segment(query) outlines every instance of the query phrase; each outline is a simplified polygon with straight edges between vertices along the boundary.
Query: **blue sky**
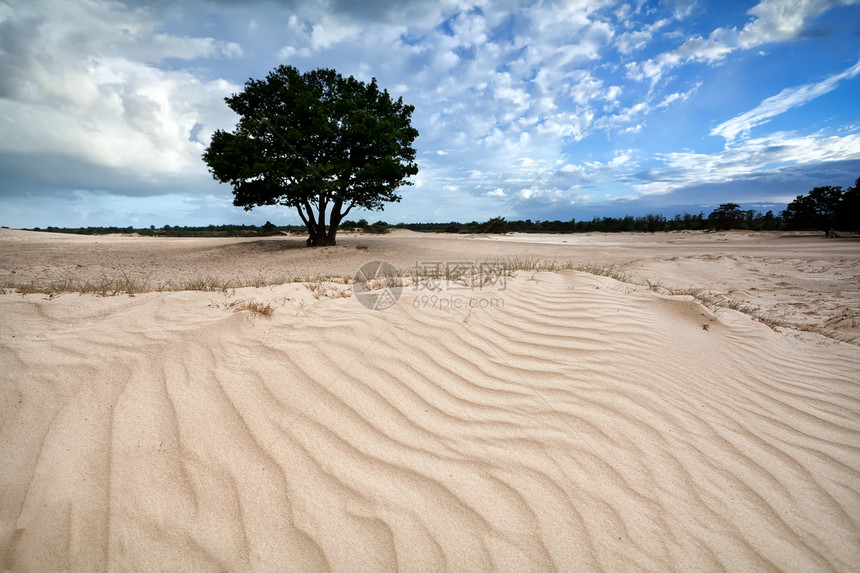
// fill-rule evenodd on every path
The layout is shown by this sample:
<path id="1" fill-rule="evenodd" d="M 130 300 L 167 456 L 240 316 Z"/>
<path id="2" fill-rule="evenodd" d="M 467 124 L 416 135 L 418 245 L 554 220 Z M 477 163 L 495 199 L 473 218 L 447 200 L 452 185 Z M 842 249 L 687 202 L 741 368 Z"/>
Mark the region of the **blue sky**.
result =
<path id="1" fill-rule="evenodd" d="M 519 2 L 292 0 L 106 1 L 0 0 L 0 224 L 13 227 L 126 225 L 299 224 L 297 215 L 284 207 L 244 211 L 232 206 L 231 189 L 214 181 L 200 157 L 215 129 L 233 129 L 236 119 L 223 100 L 250 78 L 261 78 L 281 63 L 304 71 L 325 66 L 366 81 L 376 76 L 381 86 L 413 106 L 420 174 L 384 212 L 351 213 L 350 218 L 402 222 L 483 220 L 501 215 L 511 219 L 581 219 L 602 216 L 709 212 L 720 203 L 735 202 L 756 210 L 781 210 L 788 201 L 818 185 L 851 186 L 860 173 L 860 2 L 851 0 L 711 0 Z"/>

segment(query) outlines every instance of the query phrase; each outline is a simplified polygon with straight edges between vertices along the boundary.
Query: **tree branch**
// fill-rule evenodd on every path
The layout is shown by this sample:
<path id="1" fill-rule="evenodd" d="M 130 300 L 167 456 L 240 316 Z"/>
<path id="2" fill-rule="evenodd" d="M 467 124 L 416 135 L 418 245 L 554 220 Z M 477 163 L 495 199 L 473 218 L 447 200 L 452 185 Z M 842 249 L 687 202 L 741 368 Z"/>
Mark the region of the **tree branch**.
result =
<path id="1" fill-rule="evenodd" d="M 356 203 L 352 202 L 350 204 L 344 212 L 342 213 L 341 218 L 344 218 L 351 210 L 355 205 L 355 204 Z"/>

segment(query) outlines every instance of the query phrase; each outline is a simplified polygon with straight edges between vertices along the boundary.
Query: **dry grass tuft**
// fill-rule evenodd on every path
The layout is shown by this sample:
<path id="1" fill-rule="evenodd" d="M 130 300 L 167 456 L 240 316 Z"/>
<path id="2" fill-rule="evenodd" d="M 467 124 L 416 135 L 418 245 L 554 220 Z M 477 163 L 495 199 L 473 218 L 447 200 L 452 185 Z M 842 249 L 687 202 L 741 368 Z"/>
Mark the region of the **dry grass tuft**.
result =
<path id="1" fill-rule="evenodd" d="M 224 279 L 211 276 L 198 277 L 181 281 L 168 280 L 162 283 L 152 284 L 149 275 L 143 278 L 133 278 L 123 272 L 117 278 L 104 275 L 98 280 L 82 280 L 66 279 L 42 284 L 30 283 L 8 283 L 0 287 L 0 295 L 14 292 L 22 295 L 33 294 L 45 294 L 51 296 L 67 293 L 90 294 L 96 296 L 107 296 L 130 295 L 151 292 L 197 291 L 229 293 L 240 287 L 259 287 L 285 284 L 293 281 L 287 278 L 266 278 L 259 276 L 249 279 L 242 278 Z"/>
<path id="2" fill-rule="evenodd" d="M 314 298 L 318 300 L 322 298 L 347 298 L 352 295 L 348 285 L 355 280 L 349 276 L 335 277 L 318 276 L 306 276 L 302 281 L 303 286 L 311 292 Z"/>
<path id="3" fill-rule="evenodd" d="M 271 304 L 264 304 L 249 298 L 244 300 L 238 300 L 227 305 L 227 308 L 231 308 L 236 312 L 247 311 L 267 317 L 271 317 L 275 309 Z"/>
<path id="4" fill-rule="evenodd" d="M 743 313 L 775 330 L 781 328 L 818 333 L 835 341 L 860 345 L 860 338 L 854 338 L 823 328 L 793 323 L 782 318 L 768 315 L 755 306 L 701 289 L 690 288 L 684 289 L 671 288 L 659 283 L 637 280 L 628 273 L 613 265 L 576 264 L 569 260 L 563 261 L 533 257 L 510 257 L 467 264 L 440 265 L 437 269 L 403 269 L 395 276 L 379 277 L 364 284 L 369 290 L 405 286 L 404 278 L 411 278 L 412 284 L 426 284 L 432 286 L 434 280 L 441 279 L 469 287 L 481 287 L 494 284 L 504 276 L 516 276 L 516 271 L 549 272 L 574 270 L 611 278 L 624 283 L 647 288 L 655 292 L 676 296 L 688 296 L 710 309 L 730 309 Z M 272 278 L 257 277 L 250 279 L 224 279 L 208 276 L 181 281 L 170 281 L 153 285 L 149 276 L 134 279 L 123 272 L 117 278 L 104 275 L 99 279 L 82 281 L 70 279 L 42 284 L 8 283 L 0 287 L 0 294 L 45 294 L 51 298 L 64 293 L 90 294 L 96 296 L 134 295 L 138 293 L 193 290 L 231 294 L 239 287 L 260 287 L 300 282 L 313 293 L 314 299 L 350 297 L 348 286 L 355 283 L 353 276 L 307 276 L 301 279 L 284 277 Z M 236 306 L 237 311 L 246 310 L 269 317 L 275 308 L 252 301 L 238 301 L 228 306 Z M 357 245 L 357 249 L 366 249 L 367 245 Z"/>

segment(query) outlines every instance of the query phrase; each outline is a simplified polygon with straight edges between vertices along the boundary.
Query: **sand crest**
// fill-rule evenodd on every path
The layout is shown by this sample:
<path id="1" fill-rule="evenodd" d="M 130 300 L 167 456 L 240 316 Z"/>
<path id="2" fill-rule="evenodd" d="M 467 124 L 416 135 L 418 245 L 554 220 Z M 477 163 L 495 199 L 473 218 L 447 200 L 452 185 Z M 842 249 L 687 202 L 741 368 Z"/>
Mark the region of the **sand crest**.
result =
<path id="1" fill-rule="evenodd" d="M 716 233 L 689 232 L 546 235 L 457 235 L 396 230 L 389 235 L 339 234 L 337 246 L 305 250 L 303 237 L 289 236 L 246 238 L 180 238 L 125 236 L 88 236 L 0 229 L 0 288 L 9 284 L 40 288 L 85 284 L 124 284 L 128 281 L 147 290 L 174 289 L 190 283 L 275 284 L 327 275 L 352 276 L 368 260 L 384 260 L 403 270 L 420 263 L 442 263 L 538 259 L 577 266 L 613 267 L 636 283 L 658 285 L 672 290 L 701 289 L 719 298 L 744 304 L 780 322 L 823 331 L 831 331 L 848 338 L 860 337 L 860 239 L 825 240 L 820 234 L 733 231 Z"/>
<path id="2" fill-rule="evenodd" d="M 519 273 L 493 288 L 431 291 L 406 288 L 396 306 L 382 312 L 365 309 L 353 297 L 320 296 L 299 283 L 231 293 L 169 292 L 105 298 L 75 295 L 0 295 L 0 420 L 0 489 L 0 551 L 5 569 L 16 570 L 550 570 L 857 570 L 860 549 L 860 348 L 810 333 L 778 332 L 733 310 L 710 311 L 689 298 L 668 296 L 580 271 Z M 231 302 L 252 299 L 276 308 L 270 318 L 235 309 Z"/>

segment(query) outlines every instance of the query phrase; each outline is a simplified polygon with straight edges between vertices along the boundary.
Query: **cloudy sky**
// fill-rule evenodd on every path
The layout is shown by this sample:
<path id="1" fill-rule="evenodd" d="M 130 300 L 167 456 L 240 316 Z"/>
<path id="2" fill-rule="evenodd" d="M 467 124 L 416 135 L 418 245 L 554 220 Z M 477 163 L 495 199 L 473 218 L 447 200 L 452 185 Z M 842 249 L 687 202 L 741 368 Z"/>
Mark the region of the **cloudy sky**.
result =
<path id="1" fill-rule="evenodd" d="M 119 226 L 298 223 L 298 216 L 282 207 L 244 211 L 232 206 L 231 189 L 214 181 L 200 157 L 215 129 L 233 129 L 236 119 L 223 100 L 251 78 L 261 78 L 281 63 L 304 71 L 324 66 L 366 81 L 376 76 L 381 86 L 413 105 L 420 173 L 403 191 L 403 200 L 379 213 L 354 213 L 375 222 L 478 221 L 501 215 L 511 219 L 579 219 L 610 215 L 709 211 L 722 202 L 738 202 L 748 208 L 781 210 L 788 201 L 818 185 L 851 186 L 860 173 L 860 0 L 570 0 L 565 2 L 421 0 L 182 0 L 0 0 L 0 224 L 12 227 L 114 225 Z"/>

